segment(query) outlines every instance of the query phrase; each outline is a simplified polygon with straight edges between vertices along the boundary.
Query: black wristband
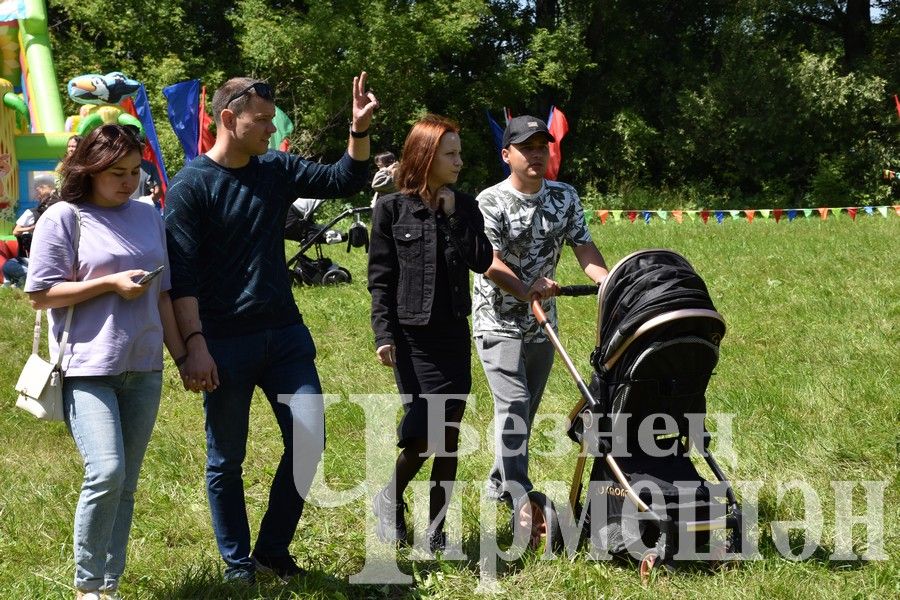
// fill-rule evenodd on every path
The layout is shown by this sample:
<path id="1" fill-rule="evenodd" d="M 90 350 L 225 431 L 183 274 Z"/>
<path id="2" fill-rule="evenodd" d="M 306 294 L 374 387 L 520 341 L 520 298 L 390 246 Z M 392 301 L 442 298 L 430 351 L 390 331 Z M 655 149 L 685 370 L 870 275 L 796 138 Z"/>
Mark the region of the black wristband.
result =
<path id="1" fill-rule="evenodd" d="M 179 367 L 183 365 L 186 361 L 188 357 L 188 353 L 186 353 L 180 357 L 176 359 L 174 359 L 174 363 L 176 367 Z"/>
<path id="2" fill-rule="evenodd" d="M 187 336 L 185 337 L 183 341 L 186 347 L 191 338 L 198 335 L 205 337 L 202 331 L 198 330 L 191 333 Z"/>
<path id="3" fill-rule="evenodd" d="M 369 133 L 368 134 L 368 129 L 364 131 L 360 132 L 354 131 L 352 125 L 351 125 L 350 129 L 350 133 L 351 137 L 358 139 L 362 139 L 363 138 L 368 137 Z"/>

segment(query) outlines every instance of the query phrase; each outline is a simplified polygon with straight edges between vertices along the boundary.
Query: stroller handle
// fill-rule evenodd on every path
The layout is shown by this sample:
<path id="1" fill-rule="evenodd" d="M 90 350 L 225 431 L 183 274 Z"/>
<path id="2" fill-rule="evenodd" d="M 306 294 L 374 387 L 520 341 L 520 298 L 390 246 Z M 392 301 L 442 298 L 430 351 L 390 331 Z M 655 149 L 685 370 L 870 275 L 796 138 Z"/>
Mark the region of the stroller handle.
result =
<path id="1" fill-rule="evenodd" d="M 561 286 L 560 291 L 558 295 L 563 296 L 587 296 L 596 295 L 598 292 L 598 285 L 568 285 L 566 286 Z"/>
<path id="2" fill-rule="evenodd" d="M 531 298 L 531 309 L 539 326 L 543 329 L 548 338 L 560 356 L 570 374 L 575 381 L 580 393 L 589 406 L 594 406 L 595 401 L 586 384 L 580 375 L 576 367 L 560 341 L 547 318 L 546 314 L 541 305 L 541 298 L 540 294 L 534 294 Z M 560 289 L 562 295 L 573 295 L 571 294 L 562 294 L 562 290 L 576 288 L 583 288 L 581 295 L 586 295 L 588 288 L 591 294 L 597 293 L 597 286 L 565 286 Z"/>

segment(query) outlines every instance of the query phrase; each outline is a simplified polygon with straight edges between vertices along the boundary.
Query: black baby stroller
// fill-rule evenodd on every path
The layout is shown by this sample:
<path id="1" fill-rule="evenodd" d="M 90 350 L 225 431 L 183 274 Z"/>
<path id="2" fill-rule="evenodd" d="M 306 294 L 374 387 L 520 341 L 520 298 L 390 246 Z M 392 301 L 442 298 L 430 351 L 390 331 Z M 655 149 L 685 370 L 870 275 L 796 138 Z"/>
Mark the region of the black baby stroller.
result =
<path id="1" fill-rule="evenodd" d="M 590 387 L 585 384 L 546 319 L 539 302 L 532 302 L 532 309 L 578 385 L 582 398 L 569 415 L 569 435 L 581 448 L 570 492 L 568 509 L 558 512 L 563 526 L 578 530 L 578 542 L 588 536 L 594 547 L 613 555 L 640 558 L 641 577 L 648 577 L 655 567 L 673 568 L 675 560 L 720 557 L 742 550 L 742 513 L 727 479 L 709 452 L 710 435 L 705 426 L 707 384 L 718 361 L 719 344 L 725 332 L 725 321 L 715 309 L 703 281 L 683 256 L 668 250 L 643 250 L 619 260 L 600 287 L 578 286 L 563 289 L 563 294 L 598 293 L 597 345 L 590 358 L 594 371 Z M 690 457 L 692 445 L 719 481 L 710 483 L 700 475 Z M 584 470 L 588 457 L 593 459 L 586 496 L 582 499 Z M 724 540 L 711 545 L 712 531 L 724 530 Z M 555 522 L 550 529 L 557 535 L 554 546 L 560 547 L 559 527 Z M 552 518 L 557 513 L 548 506 Z"/>
<path id="2" fill-rule="evenodd" d="M 322 245 L 347 242 L 347 252 L 353 247 L 363 247 L 368 250 L 368 231 L 365 225 L 361 222 L 360 215 L 371 211 L 371 207 L 348 208 L 340 213 L 325 225 L 316 224 L 314 217 L 316 211 L 325 201 L 321 199 L 301 199 L 292 204 L 288 212 L 285 227 L 285 239 L 297 241 L 301 244 L 299 251 L 287 261 L 287 266 L 295 282 L 299 285 L 312 285 L 349 283 L 353 280 L 349 271 L 323 255 Z M 355 220 L 346 234 L 331 229 L 336 223 L 349 216 L 354 216 Z M 305 253 L 312 247 L 315 251 L 315 258 L 308 257 Z"/>

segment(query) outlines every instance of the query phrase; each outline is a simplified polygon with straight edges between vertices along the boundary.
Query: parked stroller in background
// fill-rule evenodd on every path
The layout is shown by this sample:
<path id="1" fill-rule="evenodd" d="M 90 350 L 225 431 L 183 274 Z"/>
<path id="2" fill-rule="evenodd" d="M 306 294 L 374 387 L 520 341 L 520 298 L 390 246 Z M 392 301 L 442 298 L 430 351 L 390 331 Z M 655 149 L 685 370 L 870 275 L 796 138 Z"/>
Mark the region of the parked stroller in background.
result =
<path id="1" fill-rule="evenodd" d="M 532 302 L 532 310 L 575 380 L 582 398 L 569 415 L 569 437 L 581 446 L 569 496 L 569 508 L 560 517 L 581 525 L 579 542 L 587 537 L 612 555 L 640 557 L 640 574 L 645 578 L 658 567 L 672 568 L 674 555 L 692 547 L 704 553 L 715 530 L 725 530 L 725 541 L 716 547 L 729 553 L 740 553 L 743 539 L 741 511 L 726 477 L 709 452 L 711 436 L 705 427 L 706 388 L 718 360 L 719 344 L 725 332 L 725 322 L 713 305 L 704 283 L 684 257 L 669 250 L 643 250 L 619 260 L 601 286 L 564 286 L 562 295 L 598 294 L 597 343 L 590 360 L 594 370 L 590 386 L 585 384 L 545 317 L 539 301 Z M 699 474 L 689 455 L 693 445 L 720 482 L 709 483 Z M 562 548 L 558 521 L 548 526 L 556 549 Z M 588 457 L 594 458 L 585 499 L 583 476 Z M 548 522 L 559 517 L 554 509 L 547 505 Z"/>
<path id="2" fill-rule="evenodd" d="M 353 280 L 349 271 L 323 255 L 322 245 L 347 242 L 347 253 L 353 247 L 363 247 L 368 251 L 369 240 L 368 230 L 359 216 L 372 211 L 370 207 L 348 208 L 340 213 L 325 225 L 316 224 L 314 216 L 316 211 L 325 201 L 321 199 L 307 199 L 303 198 L 294 202 L 289 209 L 285 226 L 285 239 L 297 241 L 301 244 L 299 251 L 287 261 L 287 266 L 295 282 L 299 285 L 313 285 L 349 283 Z M 352 215 L 356 219 L 346 233 L 331 229 L 337 222 Z M 315 258 L 309 257 L 306 253 L 311 247 L 315 250 Z"/>

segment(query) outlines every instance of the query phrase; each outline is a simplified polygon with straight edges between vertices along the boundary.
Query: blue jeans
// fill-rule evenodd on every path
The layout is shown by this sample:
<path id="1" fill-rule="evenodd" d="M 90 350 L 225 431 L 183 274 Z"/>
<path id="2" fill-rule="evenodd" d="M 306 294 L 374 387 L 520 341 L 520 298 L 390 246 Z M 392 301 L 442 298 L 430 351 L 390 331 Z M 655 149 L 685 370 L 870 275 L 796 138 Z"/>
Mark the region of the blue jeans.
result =
<path id="1" fill-rule="evenodd" d="M 324 407 L 319 379 L 314 362 L 316 351 L 310 332 L 305 325 L 298 324 L 283 328 L 223 339 L 207 339 L 207 346 L 217 366 L 220 384 L 215 391 L 205 394 L 207 449 L 206 481 L 213 526 L 219 550 L 226 564 L 226 574 L 238 570 L 253 570 L 249 528 L 242 477 L 242 464 L 245 458 L 249 424 L 250 403 L 255 387 L 260 387 L 268 399 L 279 426 L 284 449 L 271 486 L 267 510 L 262 520 L 253 553 L 271 556 L 287 556 L 303 509 L 308 482 L 295 481 L 294 446 L 295 439 L 304 447 L 296 449 L 305 471 L 314 470 L 321 457 L 324 440 Z M 305 395 L 300 401 L 308 405 L 298 407 L 293 418 L 290 405 L 278 401 L 279 394 L 296 396 Z"/>
<path id="2" fill-rule="evenodd" d="M 127 372 L 116 376 L 65 377 L 63 392 L 66 422 L 84 462 L 85 473 L 74 521 L 75 587 L 82 590 L 115 589 L 126 564 L 126 548 L 132 520 L 134 497 L 140 469 L 158 412 L 162 382 L 161 371 L 147 372 Z"/>
<path id="3" fill-rule="evenodd" d="M 4 263 L 2 269 L 4 280 L 9 282 L 16 287 L 23 288 L 26 282 L 28 262 L 28 258 L 11 258 Z"/>

